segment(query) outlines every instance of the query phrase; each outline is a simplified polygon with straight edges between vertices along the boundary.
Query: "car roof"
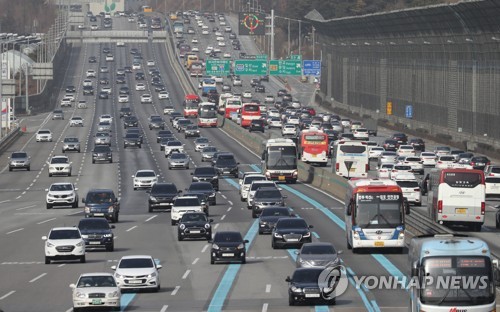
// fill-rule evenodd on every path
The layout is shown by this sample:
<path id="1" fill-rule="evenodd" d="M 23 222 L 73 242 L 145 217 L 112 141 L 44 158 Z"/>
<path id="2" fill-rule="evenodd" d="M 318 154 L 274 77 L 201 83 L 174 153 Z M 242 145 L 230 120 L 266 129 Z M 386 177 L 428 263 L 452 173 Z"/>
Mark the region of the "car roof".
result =
<path id="1" fill-rule="evenodd" d="M 78 230 L 78 228 L 74 227 L 55 227 L 51 229 L 51 231 L 64 230 Z"/>
<path id="2" fill-rule="evenodd" d="M 113 276 L 113 274 L 112 273 L 104 272 L 93 272 L 91 273 L 83 273 L 79 276 L 81 277 L 98 276 Z"/>
<path id="3" fill-rule="evenodd" d="M 55 182 L 51 184 L 51 186 L 54 185 L 65 185 L 69 184 L 73 185 L 73 183 L 71 182 Z"/>
<path id="4" fill-rule="evenodd" d="M 130 259 L 135 259 L 139 258 L 146 259 L 153 259 L 153 257 L 149 255 L 127 255 L 129 256 L 124 256 L 119 260 Z"/>

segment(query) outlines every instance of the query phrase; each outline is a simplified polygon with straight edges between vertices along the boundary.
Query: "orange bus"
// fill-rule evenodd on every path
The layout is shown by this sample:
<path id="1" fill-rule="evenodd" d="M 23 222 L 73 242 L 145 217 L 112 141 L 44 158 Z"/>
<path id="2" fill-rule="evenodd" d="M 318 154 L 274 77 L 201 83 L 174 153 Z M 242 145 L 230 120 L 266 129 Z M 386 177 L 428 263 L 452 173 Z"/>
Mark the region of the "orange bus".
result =
<path id="1" fill-rule="evenodd" d="M 299 146 L 299 151 L 300 159 L 304 162 L 312 164 L 317 164 L 321 166 L 326 166 L 328 159 L 328 149 L 329 147 L 327 134 L 322 131 L 313 129 L 314 130 L 303 130 L 300 135 Z"/>
<path id="2" fill-rule="evenodd" d="M 194 94 L 189 94 L 185 96 L 183 103 L 184 110 L 183 108 L 183 114 L 185 118 L 194 117 L 194 118 L 198 117 L 198 107 L 201 100 L 199 96 Z"/>
<path id="3" fill-rule="evenodd" d="M 252 120 L 260 119 L 261 117 L 261 112 L 260 105 L 255 103 L 244 103 L 241 108 L 240 110 L 241 118 L 241 126 L 244 127 L 249 127 L 251 123 Z"/>

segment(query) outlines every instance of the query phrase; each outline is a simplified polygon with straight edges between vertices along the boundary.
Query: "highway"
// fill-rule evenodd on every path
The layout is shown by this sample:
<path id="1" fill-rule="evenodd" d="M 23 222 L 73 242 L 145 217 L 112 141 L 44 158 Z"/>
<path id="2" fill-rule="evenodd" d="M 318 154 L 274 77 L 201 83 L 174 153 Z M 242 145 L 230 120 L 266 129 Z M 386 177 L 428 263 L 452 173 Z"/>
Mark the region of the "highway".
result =
<path id="1" fill-rule="evenodd" d="M 32 157 L 31 171 L 9 171 L 1 167 L 0 192 L 0 247 L 0 269 L 4 282 L 0 283 L 0 309 L 10 312 L 21 311 L 71 311 L 72 305 L 70 284 L 75 283 L 80 273 L 91 272 L 112 272 L 111 268 L 122 256 L 138 254 L 152 255 L 163 267 L 160 272 L 162 288 L 159 293 L 127 292 L 122 295 L 121 311 L 401 311 L 406 310 L 410 299 L 406 289 L 368 291 L 350 286 L 333 307 L 319 305 L 288 307 L 288 287 L 285 279 L 295 269 L 294 250 L 272 250 L 270 235 L 257 235 L 257 222 L 239 199 L 237 179 L 221 178 L 216 205 L 209 207 L 215 230 L 238 230 L 249 240 L 246 264 L 210 264 L 210 245 L 205 241 L 177 241 L 177 228 L 171 225 L 169 212 L 147 213 L 147 193 L 143 190 L 133 191 L 132 176 L 138 169 L 155 169 L 162 181 L 175 183 L 179 189 L 186 189 L 191 182 L 190 170 L 169 170 L 164 155 L 156 141 L 156 130 L 150 131 L 147 126 L 149 115 L 162 114 L 164 102 L 159 101 L 146 73 L 147 93 L 153 94 L 154 104 L 140 104 L 141 91 L 134 91 L 135 81 L 133 74 L 127 74 L 127 85 L 131 88 L 130 104 L 122 104 L 117 102 L 117 91 L 121 85 L 112 84 L 112 96 L 106 101 L 93 96 L 83 96 L 81 90 L 86 70 L 92 68 L 98 72 L 100 66 L 110 67 L 109 80 L 114 83 L 116 69 L 132 64 L 131 48 L 139 48 L 144 58 L 142 71 L 146 72 L 146 60 L 154 59 L 170 94 L 170 102 L 180 111 L 186 91 L 172 65 L 173 55 L 168 55 L 163 44 L 128 44 L 124 47 L 93 44 L 73 47 L 64 85 L 75 85 L 78 89 L 78 99 L 86 99 L 89 109 L 65 108 L 65 120 L 51 120 L 50 113 L 31 118 L 27 133 L 1 156 L 0 163 L 5 167 L 10 151 L 26 150 Z M 83 204 L 76 208 L 45 208 L 45 190 L 52 182 L 70 181 L 76 184 L 81 199 L 90 188 L 112 188 L 121 198 L 121 214 L 115 230 L 115 252 L 87 251 L 87 263 L 63 262 L 44 265 L 44 243 L 41 239 L 52 227 L 76 225 L 83 216 Z M 408 274 L 407 255 L 389 252 L 381 254 L 362 253 L 355 255 L 346 250 L 343 209 L 342 201 L 307 185 L 299 183 L 295 185 L 282 185 L 287 203 L 301 217 L 314 226 L 314 240 L 331 242 L 344 253 L 342 257 L 344 264 L 356 275 L 391 275 L 400 277 Z M 220 129 L 201 129 L 203 135 L 221 150 L 233 152 L 243 171 L 255 170 L 260 165 L 260 157 L 250 152 Z M 106 113 L 113 114 L 113 163 L 92 163 L 93 136 L 96 131 L 98 117 Z M 67 136 L 78 136 L 82 144 L 82 153 L 67 153 L 73 164 L 73 175 L 69 177 L 48 177 L 46 161 L 53 155 L 61 154 L 61 140 Z M 144 143 L 141 149 L 123 148 L 124 129 L 118 113 L 121 106 L 130 106 L 138 117 L 144 136 Z M 192 167 L 206 166 L 194 148 L 193 141 L 177 134 L 194 162 Z M 34 141 L 34 131 L 39 128 L 50 129 L 54 135 L 54 142 L 38 143 Z M 480 236 L 493 241 L 496 235 L 492 221 L 488 220 Z M 126 29 L 136 27 L 136 23 L 128 23 L 126 18 L 113 18 L 113 28 Z M 70 128 L 68 121 L 71 116 L 82 116 L 86 122 L 84 128 Z M 266 85 L 266 93 L 273 93 L 282 88 L 273 77 Z M 103 47 L 110 47 L 116 59 L 113 63 L 104 61 Z M 311 94 L 306 89 L 297 91 L 303 103 L 308 102 Z M 255 47 L 245 39 L 241 39 L 243 48 L 253 54 Z M 199 35 L 201 47 L 215 41 L 211 32 L 210 39 Z M 88 56 L 97 56 L 97 64 L 88 64 Z M 242 90 L 250 88 L 247 77 Z M 54 90 L 61 98 L 65 90 Z M 488 216 L 494 214 L 490 207 Z M 381 131 L 381 139 L 386 133 Z"/>

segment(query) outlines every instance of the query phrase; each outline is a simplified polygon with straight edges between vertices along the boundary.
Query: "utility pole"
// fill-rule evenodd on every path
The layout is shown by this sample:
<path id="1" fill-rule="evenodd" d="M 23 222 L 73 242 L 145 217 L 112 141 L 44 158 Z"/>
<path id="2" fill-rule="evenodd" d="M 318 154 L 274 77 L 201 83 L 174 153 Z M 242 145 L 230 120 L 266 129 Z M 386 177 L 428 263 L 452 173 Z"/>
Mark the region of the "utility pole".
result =
<path id="1" fill-rule="evenodd" d="M 275 34 L 274 23 L 274 9 L 271 9 L 271 36 L 270 41 L 271 39 L 270 46 L 270 59 L 273 60 L 274 60 L 274 38 Z"/>
<path id="2" fill-rule="evenodd" d="M 299 50 L 298 54 L 301 55 L 301 20 L 298 21 L 299 25 L 299 39 L 298 37 L 299 41 Z"/>
<path id="3" fill-rule="evenodd" d="M 313 56 L 313 60 L 315 60 L 315 29 L 316 28 L 312 27 L 312 44 L 313 48 L 312 52 Z"/>

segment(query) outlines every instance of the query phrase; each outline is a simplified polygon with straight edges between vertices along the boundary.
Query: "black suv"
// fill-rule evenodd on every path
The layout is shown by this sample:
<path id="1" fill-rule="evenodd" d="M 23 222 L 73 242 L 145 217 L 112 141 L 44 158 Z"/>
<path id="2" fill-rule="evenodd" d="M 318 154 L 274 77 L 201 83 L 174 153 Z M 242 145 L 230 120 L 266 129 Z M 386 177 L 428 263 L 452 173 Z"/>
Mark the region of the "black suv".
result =
<path id="1" fill-rule="evenodd" d="M 114 162 L 113 161 L 112 156 L 112 151 L 110 147 L 105 145 L 96 145 L 93 150 L 92 153 L 92 163 L 94 163 L 97 161 L 106 161 L 110 163 Z"/>
<path id="2" fill-rule="evenodd" d="M 175 184 L 171 183 L 155 183 L 150 190 L 146 191 L 149 195 L 148 204 L 148 212 L 152 212 L 156 208 L 165 207 L 168 209 L 170 209 L 175 199 L 182 191 L 178 190 Z"/>
<path id="3" fill-rule="evenodd" d="M 156 142 L 159 143 L 165 138 L 173 138 L 173 133 L 169 130 L 160 130 L 157 134 Z"/>
<path id="4" fill-rule="evenodd" d="M 409 144 L 413 146 L 416 151 L 425 151 L 425 142 L 420 138 L 412 138 L 414 139 L 410 139 Z"/>
<path id="5" fill-rule="evenodd" d="M 212 228 L 210 223 L 212 223 L 214 219 L 208 219 L 205 213 L 195 212 L 189 212 L 184 214 L 179 221 L 178 226 L 178 241 L 182 241 L 186 238 L 203 238 L 209 240 L 212 238 Z"/>
<path id="6" fill-rule="evenodd" d="M 216 205 L 216 192 L 213 186 L 210 182 L 192 182 L 190 186 L 187 190 L 188 192 L 201 193 L 205 194 L 208 196 L 209 204 L 212 205 Z"/>
<path id="7" fill-rule="evenodd" d="M 163 118 L 160 116 L 154 115 L 149 117 L 149 128 L 150 130 L 155 129 L 160 129 L 165 130 L 165 122 Z"/>
<path id="8" fill-rule="evenodd" d="M 118 222 L 119 216 L 120 206 L 119 202 L 120 198 L 116 197 L 112 189 L 92 189 L 87 193 L 86 198 L 81 199 L 85 205 L 84 212 L 86 218 L 93 217 L 103 217 L 113 223 Z"/>
<path id="9" fill-rule="evenodd" d="M 281 218 L 277 221 L 272 233 L 272 248 L 275 249 L 283 247 L 291 246 L 295 248 L 300 247 L 304 243 L 308 243 L 312 242 L 312 235 L 310 230 L 313 226 L 307 224 L 305 220 L 301 218 Z"/>
<path id="10" fill-rule="evenodd" d="M 211 254 L 211 264 L 220 261 L 227 262 L 238 261 L 245 265 L 246 261 L 246 251 L 245 246 L 248 240 L 244 240 L 240 232 L 230 231 L 218 231 L 214 236 L 213 240 L 208 241 L 212 243 Z"/>
<path id="11" fill-rule="evenodd" d="M 124 149 L 132 146 L 140 148 L 142 147 L 141 140 L 141 139 L 138 133 L 126 133 L 125 137 L 124 138 Z"/>
<path id="12" fill-rule="evenodd" d="M 100 218 L 86 218 L 80 220 L 78 225 L 78 229 L 79 229 L 85 242 L 87 248 L 94 248 L 101 247 L 106 249 L 106 251 L 114 251 L 114 235 L 112 231 L 115 227 L 114 225 L 110 225 L 106 219 Z"/>
<path id="13" fill-rule="evenodd" d="M 257 218 L 260 213 L 266 208 L 272 206 L 285 206 L 285 201 L 283 200 L 287 197 L 284 195 L 282 195 L 278 188 L 274 187 L 259 187 L 256 191 L 253 197 L 252 204 L 252 217 Z"/>
<path id="14" fill-rule="evenodd" d="M 125 129 L 129 127 L 137 127 L 138 125 L 138 120 L 136 116 L 128 116 L 124 118 L 124 127 Z"/>
<path id="15" fill-rule="evenodd" d="M 210 182 L 215 190 L 218 191 L 219 189 L 219 179 L 218 174 L 215 168 L 213 167 L 197 167 L 193 173 L 191 173 L 193 182 Z"/>
<path id="16" fill-rule="evenodd" d="M 280 218 L 289 217 L 294 217 L 295 215 L 291 213 L 291 209 L 287 207 L 266 207 L 261 213 L 259 217 L 259 234 L 270 234 L 272 231 L 276 223 Z"/>
<path id="17" fill-rule="evenodd" d="M 217 155 L 217 159 L 215 160 L 214 167 L 217 171 L 219 175 L 231 175 L 237 178 L 238 176 L 239 171 L 238 167 L 239 163 L 237 163 L 232 153 L 226 153 L 228 152 L 224 153 L 221 153 Z"/>
<path id="18" fill-rule="evenodd" d="M 265 127 L 264 120 L 260 119 L 255 119 L 257 120 L 252 120 L 249 126 L 249 132 L 257 131 L 261 131 L 263 134 L 265 130 Z"/>
<path id="19" fill-rule="evenodd" d="M 406 134 L 402 133 L 395 133 L 392 135 L 392 139 L 397 140 L 399 145 L 406 145 L 408 140 Z"/>
<path id="20" fill-rule="evenodd" d="M 130 107 L 122 107 L 120 110 L 120 118 L 127 117 L 132 115 L 132 112 Z"/>

